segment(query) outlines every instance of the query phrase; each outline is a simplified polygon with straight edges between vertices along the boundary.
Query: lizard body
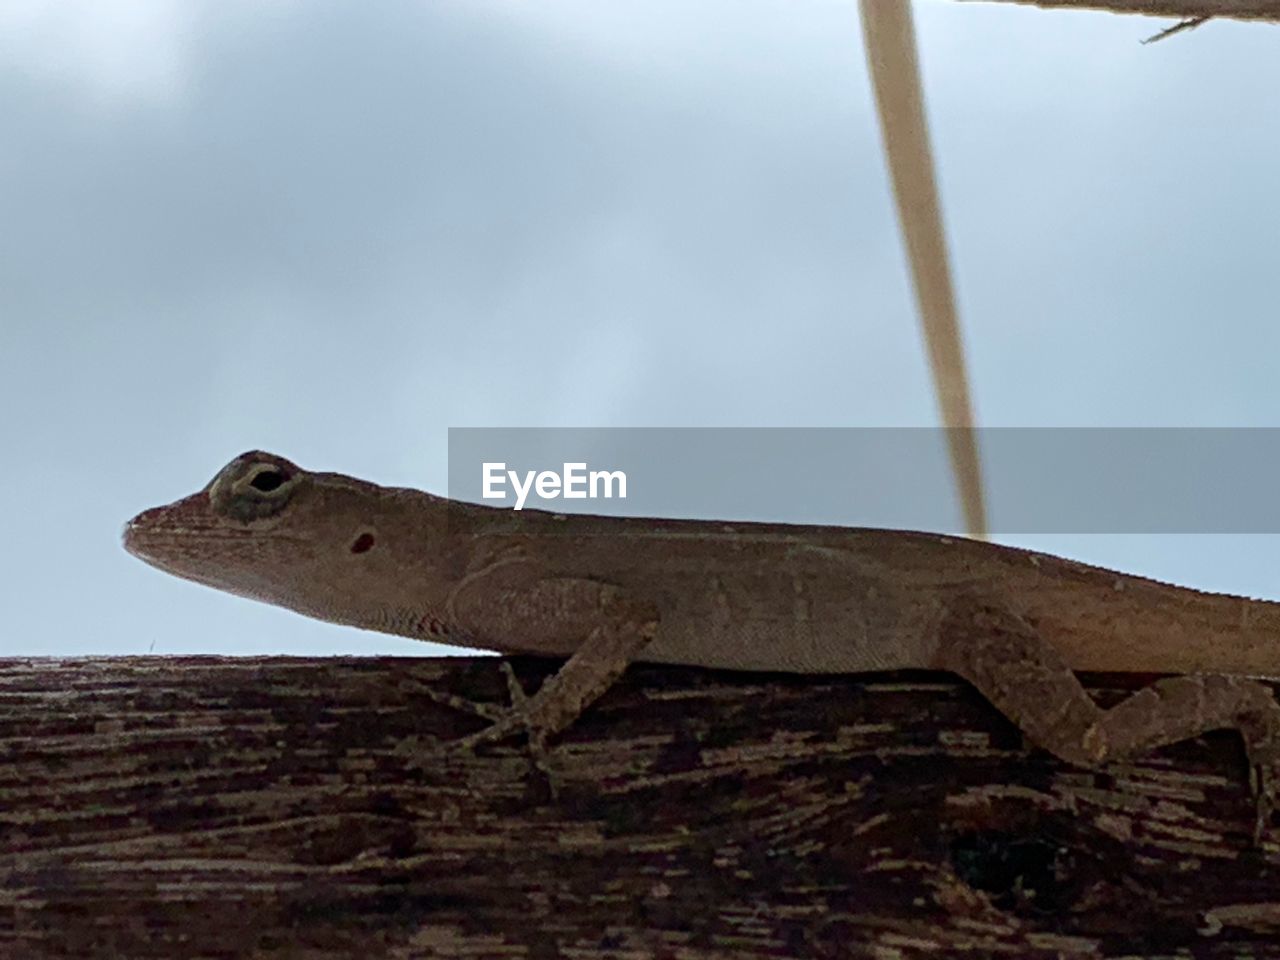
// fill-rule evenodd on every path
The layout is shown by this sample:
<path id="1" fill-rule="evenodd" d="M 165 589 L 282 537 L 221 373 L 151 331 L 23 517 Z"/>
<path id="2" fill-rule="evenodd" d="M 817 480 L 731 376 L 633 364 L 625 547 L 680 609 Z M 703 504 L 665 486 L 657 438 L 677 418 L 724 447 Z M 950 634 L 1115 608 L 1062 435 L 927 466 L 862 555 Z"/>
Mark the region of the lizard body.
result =
<path id="1" fill-rule="evenodd" d="M 1209 594 L 1016 548 L 929 533 L 820 526 L 568 515 L 465 504 L 413 490 L 383 487 L 340 474 L 307 472 L 281 457 L 256 451 L 235 458 L 199 494 L 141 513 L 125 527 L 125 548 L 166 572 L 337 623 L 498 652 L 568 655 L 569 663 L 494 734 L 524 724 L 540 737 L 566 726 L 634 660 L 747 670 L 826 673 L 925 668 L 952 670 L 969 680 L 1034 739 L 1066 759 L 1082 763 L 1112 759 L 1222 725 L 1239 728 L 1267 785 L 1280 741 L 1280 708 L 1267 688 L 1242 676 L 1280 674 L 1280 603 Z M 1095 707 L 1074 676 L 1074 670 L 1186 674 L 1158 682 L 1109 712 Z"/>

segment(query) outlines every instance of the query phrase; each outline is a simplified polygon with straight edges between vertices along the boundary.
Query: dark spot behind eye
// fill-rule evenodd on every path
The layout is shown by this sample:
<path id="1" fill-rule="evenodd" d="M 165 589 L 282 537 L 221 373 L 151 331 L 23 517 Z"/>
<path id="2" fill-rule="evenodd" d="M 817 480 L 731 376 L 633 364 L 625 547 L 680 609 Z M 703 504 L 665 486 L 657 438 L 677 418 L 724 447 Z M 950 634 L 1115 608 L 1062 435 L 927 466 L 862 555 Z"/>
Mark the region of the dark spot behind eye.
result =
<path id="1" fill-rule="evenodd" d="M 281 471 L 272 469 L 259 471 L 250 482 L 250 486 L 261 492 L 270 492 L 276 490 L 284 483 L 286 478 Z"/>
<path id="2" fill-rule="evenodd" d="M 375 541 L 373 534 L 365 532 L 358 536 L 352 544 L 350 549 L 352 553 L 362 553 L 367 551 L 374 545 Z"/>

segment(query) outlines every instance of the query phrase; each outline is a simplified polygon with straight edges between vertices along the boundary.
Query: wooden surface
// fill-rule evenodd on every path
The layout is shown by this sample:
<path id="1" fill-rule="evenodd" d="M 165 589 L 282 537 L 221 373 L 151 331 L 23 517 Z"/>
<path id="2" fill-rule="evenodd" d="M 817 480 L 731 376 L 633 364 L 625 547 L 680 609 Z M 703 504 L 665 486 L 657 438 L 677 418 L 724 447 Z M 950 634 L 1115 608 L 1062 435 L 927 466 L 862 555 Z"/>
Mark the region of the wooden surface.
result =
<path id="1" fill-rule="evenodd" d="M 554 757 L 557 795 L 515 741 L 472 756 L 429 757 L 427 745 L 477 729 L 481 720 L 428 698 L 427 690 L 500 704 L 506 694 L 496 658 L 251 659 L 167 658 L 0 661 L 0 957 L 362 957 L 631 958 L 1113 956 L 1280 957 L 1280 844 L 1250 849 L 1251 814 L 1239 741 L 1221 733 L 1160 752 L 1147 762 L 1098 773 L 1065 767 L 1041 751 L 1026 751 L 1018 734 L 968 688 L 941 675 L 792 679 L 669 668 L 637 668 L 564 738 Z M 553 664 L 524 659 L 516 665 L 530 690 Z M 413 770 L 403 747 L 415 738 L 426 769 Z"/>

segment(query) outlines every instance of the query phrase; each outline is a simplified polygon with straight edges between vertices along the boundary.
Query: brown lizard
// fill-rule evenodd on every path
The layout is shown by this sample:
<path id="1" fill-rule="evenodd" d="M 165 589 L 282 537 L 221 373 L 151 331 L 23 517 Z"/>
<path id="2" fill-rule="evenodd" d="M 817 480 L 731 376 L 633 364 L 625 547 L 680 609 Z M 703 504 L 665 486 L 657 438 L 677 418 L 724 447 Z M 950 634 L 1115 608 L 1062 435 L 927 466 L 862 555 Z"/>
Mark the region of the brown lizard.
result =
<path id="1" fill-rule="evenodd" d="M 530 698 L 513 689 L 514 705 L 472 743 L 526 730 L 535 749 L 568 725 L 635 660 L 716 668 L 819 674 L 921 668 L 948 670 L 966 679 L 1037 743 L 1068 762 L 1090 766 L 1131 756 L 1217 728 L 1234 728 L 1244 737 L 1258 807 L 1257 834 L 1269 820 L 1280 772 L 1280 707 L 1268 688 L 1248 676 L 1280 674 L 1280 603 L 1204 593 L 1021 549 L 951 536 L 883 529 L 574 515 L 466 504 L 410 489 L 384 487 L 340 474 L 309 472 L 276 455 L 254 451 L 235 458 L 199 493 L 137 515 L 124 531 L 128 551 L 168 573 L 336 623 L 499 652 L 568 656 L 566 664 Z M 1097 707 L 1073 673 L 1078 670 L 1169 674 L 1107 710 Z"/>

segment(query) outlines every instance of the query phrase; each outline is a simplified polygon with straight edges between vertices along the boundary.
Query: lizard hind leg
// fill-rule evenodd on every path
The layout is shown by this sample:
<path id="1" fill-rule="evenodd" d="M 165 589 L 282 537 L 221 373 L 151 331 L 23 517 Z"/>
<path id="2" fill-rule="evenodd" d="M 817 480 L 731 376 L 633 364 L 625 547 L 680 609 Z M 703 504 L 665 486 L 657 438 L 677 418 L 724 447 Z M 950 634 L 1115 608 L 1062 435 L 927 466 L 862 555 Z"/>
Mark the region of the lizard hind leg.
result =
<path id="1" fill-rule="evenodd" d="M 1250 767 L 1250 784 L 1256 801 L 1255 844 L 1268 824 L 1280 781 L 1280 707 L 1268 686 L 1247 678 L 1216 675 L 1188 675 L 1163 678 L 1141 689 L 1108 710 L 1095 704 L 1057 648 L 1023 620 L 1001 606 L 969 598 L 955 603 L 944 620 L 935 666 L 956 673 L 971 683 L 1033 741 L 1067 762 L 1087 766 L 1129 759 L 1150 750 L 1218 729 L 1235 729 L 1242 735 Z"/>

